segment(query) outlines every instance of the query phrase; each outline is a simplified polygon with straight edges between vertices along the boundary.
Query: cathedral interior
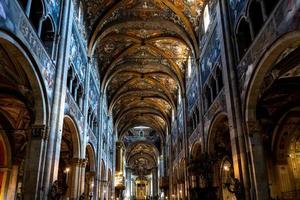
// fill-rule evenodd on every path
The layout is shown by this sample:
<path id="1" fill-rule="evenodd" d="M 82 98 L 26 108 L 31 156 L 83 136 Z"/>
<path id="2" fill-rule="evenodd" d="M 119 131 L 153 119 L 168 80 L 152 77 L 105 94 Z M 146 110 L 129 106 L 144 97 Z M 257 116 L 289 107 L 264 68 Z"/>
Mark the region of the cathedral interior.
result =
<path id="1" fill-rule="evenodd" d="M 0 0 L 0 200 L 226 200 L 300 200 L 300 0 Z"/>

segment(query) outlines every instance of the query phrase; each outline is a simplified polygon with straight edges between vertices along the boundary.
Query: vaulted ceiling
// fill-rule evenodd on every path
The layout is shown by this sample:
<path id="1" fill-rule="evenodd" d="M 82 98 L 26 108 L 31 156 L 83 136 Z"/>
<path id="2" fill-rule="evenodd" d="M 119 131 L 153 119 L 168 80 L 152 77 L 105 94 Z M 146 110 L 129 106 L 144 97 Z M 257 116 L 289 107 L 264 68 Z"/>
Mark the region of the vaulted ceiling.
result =
<path id="1" fill-rule="evenodd" d="M 100 71 L 102 92 L 106 93 L 109 106 L 109 110 L 113 116 L 115 128 L 120 136 L 126 133 L 130 128 L 141 125 L 151 127 L 163 136 L 170 129 L 170 125 L 172 110 L 176 110 L 178 94 L 185 94 L 185 73 L 188 59 L 198 57 L 199 53 L 197 37 L 196 35 L 199 25 L 199 17 L 202 11 L 204 0 L 123 0 L 119 1 L 109 0 L 86 0 L 86 9 L 89 41 L 88 42 L 89 54 L 97 59 Z"/>

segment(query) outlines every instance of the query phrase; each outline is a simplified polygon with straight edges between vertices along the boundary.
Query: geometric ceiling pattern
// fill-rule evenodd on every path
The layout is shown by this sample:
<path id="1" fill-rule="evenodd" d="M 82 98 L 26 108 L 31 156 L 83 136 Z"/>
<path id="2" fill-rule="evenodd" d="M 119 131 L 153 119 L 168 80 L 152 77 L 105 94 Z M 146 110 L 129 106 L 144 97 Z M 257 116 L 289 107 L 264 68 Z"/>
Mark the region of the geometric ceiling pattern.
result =
<path id="1" fill-rule="evenodd" d="M 196 34 L 199 24 L 200 17 L 204 4 L 203 0 L 124 0 L 120 1 L 108 0 L 86 0 L 85 5 L 88 30 L 88 49 L 90 56 L 96 57 L 99 67 L 101 83 L 101 91 L 107 94 L 109 110 L 113 117 L 114 125 L 119 136 L 126 133 L 129 129 L 138 126 L 145 126 L 150 127 L 158 132 L 164 137 L 167 130 L 170 130 L 170 123 L 172 116 L 172 109 L 176 110 L 178 94 L 185 94 L 185 74 L 189 57 L 195 58 L 199 56 L 198 44 Z"/>

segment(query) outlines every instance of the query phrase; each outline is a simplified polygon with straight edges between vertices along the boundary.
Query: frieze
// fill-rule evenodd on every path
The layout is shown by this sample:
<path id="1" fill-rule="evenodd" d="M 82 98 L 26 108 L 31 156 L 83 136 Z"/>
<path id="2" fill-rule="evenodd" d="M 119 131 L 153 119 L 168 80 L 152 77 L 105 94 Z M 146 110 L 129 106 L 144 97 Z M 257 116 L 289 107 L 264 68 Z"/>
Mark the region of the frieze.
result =
<path id="1" fill-rule="evenodd" d="M 36 33 L 33 29 L 30 23 L 27 18 L 23 15 L 19 16 L 21 17 L 19 24 L 19 29 L 26 42 L 37 59 L 40 64 L 38 65 L 44 78 L 47 87 L 47 91 L 50 98 L 51 98 L 53 90 L 54 84 L 55 71 L 55 67 L 52 61 L 49 57 L 46 51 Z"/>

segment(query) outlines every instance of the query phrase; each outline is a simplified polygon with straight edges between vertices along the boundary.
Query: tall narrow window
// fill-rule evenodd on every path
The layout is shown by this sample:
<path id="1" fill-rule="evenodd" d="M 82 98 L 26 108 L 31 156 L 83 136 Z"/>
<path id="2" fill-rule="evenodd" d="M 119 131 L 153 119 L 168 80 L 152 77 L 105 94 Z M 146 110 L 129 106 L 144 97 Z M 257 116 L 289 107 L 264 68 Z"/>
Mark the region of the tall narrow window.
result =
<path id="1" fill-rule="evenodd" d="M 51 56 L 52 52 L 53 45 L 54 41 L 54 28 L 51 20 L 50 17 L 47 17 L 43 22 L 42 24 L 41 33 L 40 37 L 49 55 Z"/>
<path id="2" fill-rule="evenodd" d="M 209 9 L 208 5 L 206 5 L 204 11 L 203 17 L 204 25 L 204 31 L 206 32 L 210 23 L 210 16 Z"/>
<path id="3" fill-rule="evenodd" d="M 43 4 L 41 0 L 33 0 L 31 6 L 31 8 L 29 18 L 32 23 L 32 24 L 36 31 L 40 30 L 39 29 L 39 27 L 40 21 L 43 15 Z"/>
<path id="4" fill-rule="evenodd" d="M 240 59 L 241 59 L 248 49 L 251 44 L 252 40 L 250 32 L 250 28 L 248 22 L 243 18 L 239 24 L 239 26 L 237 32 L 237 37 L 236 35 L 238 50 Z"/>

